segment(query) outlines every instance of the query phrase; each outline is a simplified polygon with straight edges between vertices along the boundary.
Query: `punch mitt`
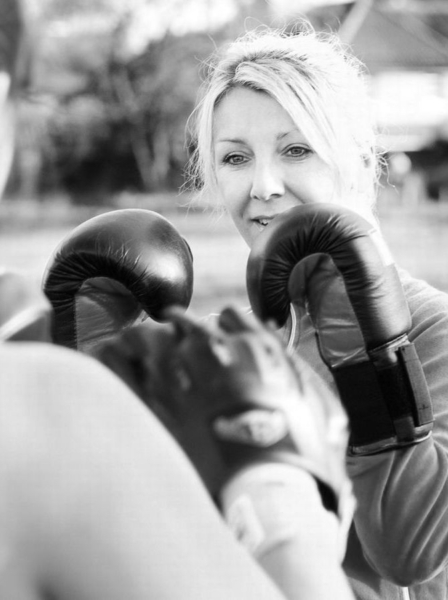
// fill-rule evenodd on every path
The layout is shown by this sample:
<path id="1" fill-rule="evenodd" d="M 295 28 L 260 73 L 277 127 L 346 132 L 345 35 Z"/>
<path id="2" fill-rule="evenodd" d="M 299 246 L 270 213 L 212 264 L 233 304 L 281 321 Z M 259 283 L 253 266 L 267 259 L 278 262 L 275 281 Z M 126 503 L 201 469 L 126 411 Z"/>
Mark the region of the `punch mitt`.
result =
<path id="1" fill-rule="evenodd" d="M 348 437 L 347 418 L 336 396 L 319 386 L 320 381 L 313 380 L 314 374 L 297 360 L 289 357 L 276 333 L 260 323 L 253 315 L 244 315 L 229 307 L 221 313 L 217 326 L 213 327 L 196 322 L 176 309 L 169 310 L 170 323 L 148 327 L 137 326 L 98 346 L 96 357 L 122 378 L 160 419 L 182 447 L 197 470 L 212 497 L 216 500 L 225 483 L 236 473 L 250 465 L 271 463 L 291 465 L 309 472 L 317 481 L 324 507 L 335 512 L 344 528 L 351 519 L 353 506 L 351 486 L 345 470 L 345 451 Z"/>
<path id="2" fill-rule="evenodd" d="M 0 341 L 30 341 L 51 342 L 52 306 L 42 291 L 38 283 L 32 282 L 24 274 L 3 269 L 0 273 Z"/>
<path id="3" fill-rule="evenodd" d="M 149 317 L 160 322 L 164 309 L 174 304 L 187 308 L 191 300 L 193 285 L 192 255 L 189 246 L 176 229 L 168 220 L 156 212 L 140 209 L 125 209 L 106 213 L 88 220 L 73 230 L 57 247 L 46 268 L 43 281 L 43 288 L 54 309 L 53 336 L 55 343 L 88 353 L 99 341 Z"/>
<path id="4" fill-rule="evenodd" d="M 433 423 L 432 404 L 422 366 L 413 343 L 409 342 L 407 335 L 411 328 L 411 316 L 397 270 L 383 239 L 373 226 L 353 211 L 333 204 L 317 204 L 296 207 L 277 216 L 253 244 L 247 266 L 247 291 L 253 310 L 262 320 L 273 319 L 282 327 L 288 318 L 291 303 L 304 306 L 311 318 L 317 337 L 320 354 L 332 373 L 343 404 L 348 413 L 350 426 L 349 454 L 356 455 L 370 454 L 422 442 L 430 435 Z"/>

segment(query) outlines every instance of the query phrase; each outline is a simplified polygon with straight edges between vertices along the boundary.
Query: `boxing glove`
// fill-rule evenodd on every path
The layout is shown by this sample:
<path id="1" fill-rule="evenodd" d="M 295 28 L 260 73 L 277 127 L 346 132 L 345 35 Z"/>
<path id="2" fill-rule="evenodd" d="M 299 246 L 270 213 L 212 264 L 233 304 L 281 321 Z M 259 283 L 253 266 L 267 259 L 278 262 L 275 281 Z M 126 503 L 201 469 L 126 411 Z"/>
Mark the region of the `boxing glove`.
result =
<path id="1" fill-rule="evenodd" d="M 254 312 L 263 320 L 274 319 L 280 327 L 285 324 L 292 303 L 305 307 L 314 326 L 322 359 L 331 370 L 343 404 L 348 413 L 351 432 L 348 452 L 353 455 L 370 454 L 424 441 L 430 434 L 433 422 L 432 405 L 424 373 L 414 346 L 407 338 L 411 325 L 411 316 L 395 265 L 379 232 L 369 223 L 351 210 L 334 205 L 319 204 L 298 206 L 277 216 L 253 244 L 247 266 L 247 286 L 249 299 Z"/>
<path id="2" fill-rule="evenodd" d="M 148 327 L 137 326 L 129 329 L 115 338 L 97 346 L 95 356 L 124 380 L 159 418 L 180 444 L 197 470 L 212 497 L 217 500 L 224 485 L 233 475 L 250 465 L 268 463 L 285 464 L 306 470 L 317 480 L 324 505 L 335 512 L 342 523 L 350 522 L 352 507 L 351 486 L 346 474 L 344 460 L 348 434 L 346 416 L 336 397 L 325 389 L 306 366 L 289 358 L 276 334 L 262 324 L 252 315 L 243 315 L 232 309 L 225 309 L 220 315 L 218 325 L 213 328 L 195 321 L 173 308 L 169 313 L 170 323 Z"/>
<path id="3" fill-rule="evenodd" d="M 149 317 L 157 321 L 161 320 L 163 310 L 173 304 L 187 308 L 191 299 L 193 286 L 192 254 L 187 243 L 167 219 L 155 212 L 141 209 L 125 209 L 106 213 L 90 219 L 73 230 L 57 247 L 46 268 L 43 280 L 43 288 L 54 309 L 53 339 L 56 343 L 89 353 L 99 341 Z"/>
<path id="4" fill-rule="evenodd" d="M 30 341 L 51 342 L 52 307 L 50 303 L 40 288 L 38 283 L 30 282 L 26 275 L 14 271 L 2 270 L 0 274 L 0 341 Z"/>

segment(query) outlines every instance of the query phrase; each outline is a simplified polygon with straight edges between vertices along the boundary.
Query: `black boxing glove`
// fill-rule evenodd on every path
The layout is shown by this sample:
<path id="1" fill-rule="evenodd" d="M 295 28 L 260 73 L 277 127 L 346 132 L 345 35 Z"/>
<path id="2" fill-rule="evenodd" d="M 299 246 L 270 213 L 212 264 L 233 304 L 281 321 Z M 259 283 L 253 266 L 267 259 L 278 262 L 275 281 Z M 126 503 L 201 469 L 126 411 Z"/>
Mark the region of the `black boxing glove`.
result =
<path id="1" fill-rule="evenodd" d="M 277 335 L 259 322 L 253 315 L 243 315 L 232 309 L 225 309 L 220 316 L 218 326 L 213 329 L 196 322 L 177 310 L 171 309 L 168 314 L 173 324 L 134 327 L 96 347 L 94 355 L 124 380 L 162 421 L 187 454 L 213 498 L 217 500 L 224 485 L 234 474 L 251 465 L 272 463 L 291 466 L 308 471 L 317 481 L 324 505 L 336 513 L 344 530 L 350 522 L 354 505 L 344 460 L 348 434 L 346 416 L 337 398 L 322 387 L 307 366 L 288 357 Z"/>
<path id="2" fill-rule="evenodd" d="M 161 321 L 163 311 L 169 306 L 175 304 L 187 308 L 191 300 L 193 284 L 192 254 L 188 244 L 169 221 L 158 213 L 141 209 L 125 209 L 106 213 L 88 220 L 73 230 L 60 244 L 49 261 L 44 275 L 43 288 L 54 309 L 53 339 L 58 344 L 88 352 L 101 340 L 149 317 L 157 321 Z"/>
<path id="3" fill-rule="evenodd" d="M 51 342 L 52 306 L 40 288 L 38 283 L 30 282 L 26 275 L 14 271 L 2 270 L 0 274 L 0 341 L 30 341 Z"/>
<path id="4" fill-rule="evenodd" d="M 274 319 L 283 327 L 289 314 L 290 303 L 305 304 L 316 332 L 320 354 L 332 372 L 343 404 L 348 414 L 351 431 L 348 453 L 355 455 L 369 454 L 417 443 L 427 439 L 432 429 L 433 419 L 431 399 L 422 367 L 414 346 L 407 338 L 411 325 L 411 317 L 398 274 L 384 241 L 373 226 L 351 210 L 334 205 L 319 204 L 299 206 L 279 215 L 257 239 L 250 253 L 247 268 L 247 290 L 253 310 L 262 320 Z"/>

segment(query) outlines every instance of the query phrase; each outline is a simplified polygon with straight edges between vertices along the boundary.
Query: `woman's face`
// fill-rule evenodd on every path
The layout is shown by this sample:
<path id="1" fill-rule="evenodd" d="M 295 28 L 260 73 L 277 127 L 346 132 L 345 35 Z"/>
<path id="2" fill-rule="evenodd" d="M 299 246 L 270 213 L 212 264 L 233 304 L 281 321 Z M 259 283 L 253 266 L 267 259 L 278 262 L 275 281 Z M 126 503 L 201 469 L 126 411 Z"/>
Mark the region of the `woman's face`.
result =
<path id="1" fill-rule="evenodd" d="M 266 226 L 274 217 L 287 210 L 301 204 L 331 202 L 336 202 L 336 176 L 332 170 L 311 148 L 304 136 L 284 109 L 271 97 L 265 93 L 239 87 L 231 91 L 219 104 L 214 114 L 213 141 L 217 182 L 224 203 L 241 235 L 250 247 Z"/>

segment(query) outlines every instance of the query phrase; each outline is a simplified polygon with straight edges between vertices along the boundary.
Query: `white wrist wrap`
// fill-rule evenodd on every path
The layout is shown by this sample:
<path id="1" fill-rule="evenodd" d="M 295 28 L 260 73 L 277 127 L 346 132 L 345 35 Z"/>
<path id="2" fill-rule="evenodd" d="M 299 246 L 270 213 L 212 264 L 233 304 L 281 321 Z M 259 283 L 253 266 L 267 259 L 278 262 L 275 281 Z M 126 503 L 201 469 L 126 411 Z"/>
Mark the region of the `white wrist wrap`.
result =
<path id="1" fill-rule="evenodd" d="M 240 542 L 256 557 L 263 555 L 277 546 L 295 537 L 299 526 L 297 515 L 298 509 L 297 498 L 304 494 L 303 485 L 304 471 L 288 465 L 270 463 L 248 468 L 240 472 L 225 485 L 221 493 L 221 504 L 224 517 L 228 525 Z M 316 487 L 316 499 L 318 494 Z"/>

